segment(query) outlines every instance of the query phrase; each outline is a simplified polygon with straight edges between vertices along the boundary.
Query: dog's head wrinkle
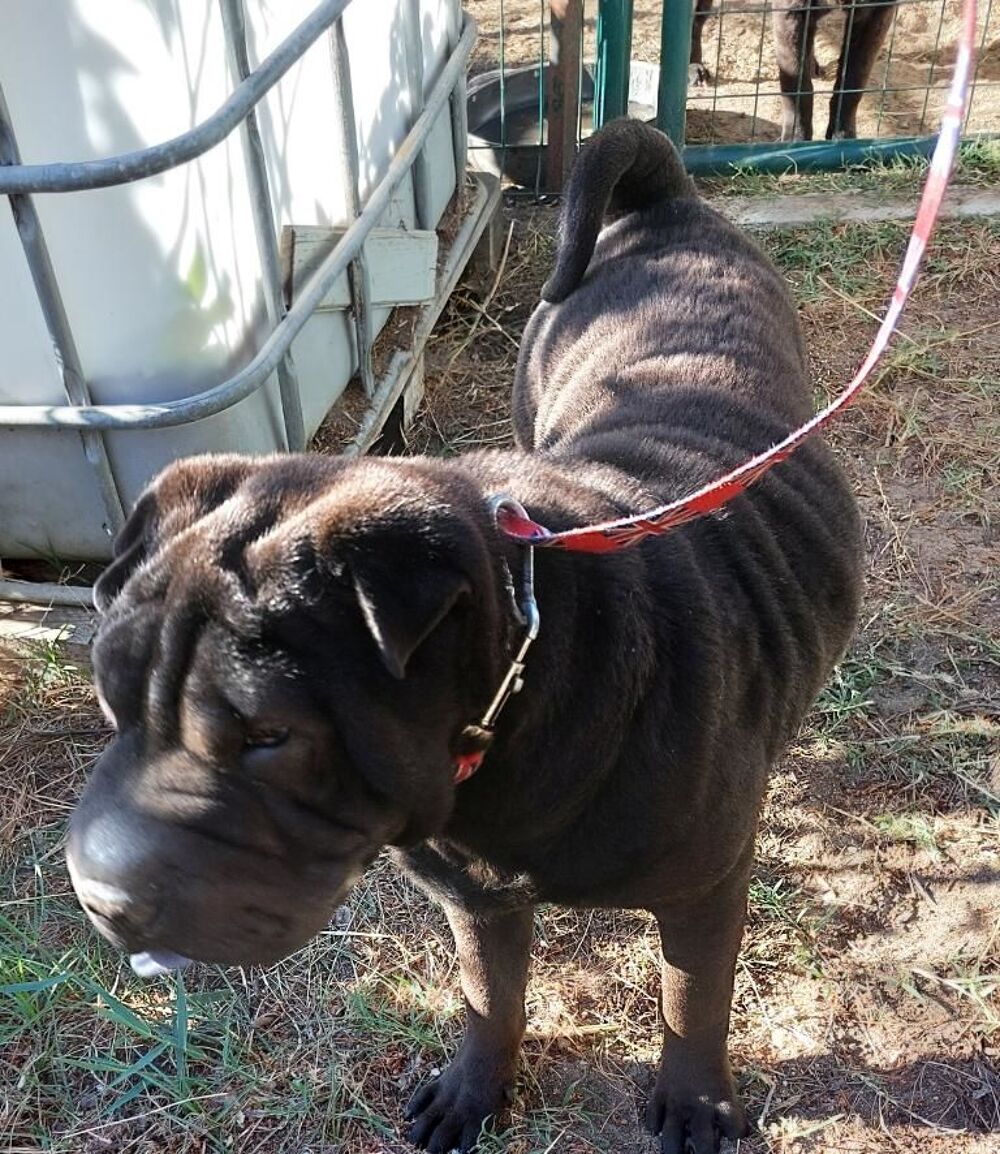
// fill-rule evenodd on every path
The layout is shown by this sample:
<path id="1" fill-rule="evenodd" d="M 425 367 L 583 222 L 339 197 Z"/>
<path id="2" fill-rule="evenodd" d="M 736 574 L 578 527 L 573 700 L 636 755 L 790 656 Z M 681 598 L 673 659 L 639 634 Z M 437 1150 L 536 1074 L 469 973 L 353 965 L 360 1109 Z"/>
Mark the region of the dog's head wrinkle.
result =
<path id="1" fill-rule="evenodd" d="M 114 616 L 133 614 L 140 603 L 162 603 L 166 621 L 171 604 L 178 604 L 189 617 L 197 613 L 226 623 L 250 642 L 286 615 L 312 609 L 321 620 L 324 603 L 342 603 L 348 591 L 386 669 L 400 679 L 415 651 L 473 589 L 490 590 L 481 600 L 484 612 L 491 602 L 495 566 L 483 542 L 492 531 L 482 497 L 475 486 L 428 464 L 403 466 L 368 460 L 350 466 L 325 459 L 204 457 L 182 462 L 165 471 L 142 497 L 119 539 L 115 560 L 100 582 L 99 599 L 107 627 Z M 484 623 L 483 636 L 505 639 L 504 623 Z M 488 653 L 488 665 L 500 659 L 500 653 Z"/>
<path id="2" fill-rule="evenodd" d="M 412 656 L 451 612 L 467 600 L 481 617 L 486 663 L 492 670 L 501 662 L 508 631 L 504 620 L 495 620 L 499 571 L 489 543 L 496 535 L 479 488 L 453 471 L 446 474 L 428 463 L 365 460 L 338 478 L 248 547 L 244 561 L 263 617 L 270 622 L 310 607 L 319 617 L 330 598 L 341 604 L 348 591 L 384 667 L 397 679 L 404 677 Z"/>
<path id="3" fill-rule="evenodd" d="M 118 935 L 133 948 L 165 948 L 216 961 L 282 955 L 314 934 L 364 866 L 383 844 L 409 844 L 440 830 L 454 806 L 451 754 L 454 737 L 491 699 L 504 667 L 514 626 L 504 590 L 498 538 L 485 498 L 470 475 L 432 463 L 344 462 L 318 457 L 200 458 L 174 466 L 153 483 L 124 530 L 102 596 L 103 615 L 94 650 L 96 684 L 120 733 L 98 764 L 73 822 L 69 856 L 84 896 L 88 885 L 167 894 L 168 914 L 147 934 L 129 925 Z M 224 928 L 228 905 L 246 891 L 261 909 L 280 912 L 304 885 L 312 895 L 264 945 L 253 938 L 251 918 Z"/>

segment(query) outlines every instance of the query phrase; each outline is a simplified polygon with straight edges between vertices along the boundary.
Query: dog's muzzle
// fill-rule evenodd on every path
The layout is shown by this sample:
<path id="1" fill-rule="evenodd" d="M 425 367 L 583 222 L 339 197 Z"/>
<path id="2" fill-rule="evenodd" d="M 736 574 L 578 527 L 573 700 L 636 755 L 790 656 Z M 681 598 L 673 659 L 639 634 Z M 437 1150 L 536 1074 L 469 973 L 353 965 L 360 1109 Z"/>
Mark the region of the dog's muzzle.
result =
<path id="1" fill-rule="evenodd" d="M 71 820 L 66 855 L 69 872 L 80 903 L 101 935 L 130 955 L 134 971 L 144 977 L 182 968 L 190 959 L 219 964 L 269 964 L 296 950 L 326 926 L 377 847 L 361 846 L 320 856 L 306 847 L 285 847 L 251 789 L 238 788 L 217 798 L 196 796 L 177 788 L 177 775 L 166 774 L 155 790 L 137 791 L 129 777 L 142 776 L 142 765 L 135 761 L 135 741 L 119 737 L 101 758 Z"/>

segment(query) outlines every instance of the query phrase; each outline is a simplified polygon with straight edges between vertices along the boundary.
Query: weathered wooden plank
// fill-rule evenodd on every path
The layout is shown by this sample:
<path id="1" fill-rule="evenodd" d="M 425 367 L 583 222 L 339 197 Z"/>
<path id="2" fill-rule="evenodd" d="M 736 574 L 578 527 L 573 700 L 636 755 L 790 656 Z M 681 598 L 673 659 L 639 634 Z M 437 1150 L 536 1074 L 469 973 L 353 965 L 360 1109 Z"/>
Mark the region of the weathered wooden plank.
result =
<path id="1" fill-rule="evenodd" d="M 550 0 L 550 17 L 551 39 L 547 115 L 547 191 L 560 192 L 575 158 L 580 96 L 579 76 L 581 39 L 583 24 L 583 0 Z"/>

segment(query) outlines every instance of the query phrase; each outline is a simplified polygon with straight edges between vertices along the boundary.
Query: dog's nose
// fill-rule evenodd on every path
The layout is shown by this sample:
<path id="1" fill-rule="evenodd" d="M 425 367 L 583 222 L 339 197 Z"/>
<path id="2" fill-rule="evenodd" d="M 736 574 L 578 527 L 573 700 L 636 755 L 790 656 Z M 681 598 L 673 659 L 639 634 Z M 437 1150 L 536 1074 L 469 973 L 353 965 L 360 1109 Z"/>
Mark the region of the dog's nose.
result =
<path id="1" fill-rule="evenodd" d="M 127 943 L 141 939 L 155 917 L 156 907 L 152 901 L 126 892 L 117 886 L 104 882 L 86 878 L 77 878 L 76 883 L 77 894 L 82 906 L 97 925 L 111 936 Z"/>

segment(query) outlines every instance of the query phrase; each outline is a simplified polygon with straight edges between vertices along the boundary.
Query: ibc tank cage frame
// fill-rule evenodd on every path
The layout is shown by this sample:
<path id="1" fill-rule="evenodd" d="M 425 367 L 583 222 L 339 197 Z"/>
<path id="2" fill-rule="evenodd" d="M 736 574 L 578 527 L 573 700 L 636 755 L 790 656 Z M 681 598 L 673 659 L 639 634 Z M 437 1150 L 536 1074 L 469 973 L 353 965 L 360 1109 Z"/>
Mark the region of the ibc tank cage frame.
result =
<path id="1" fill-rule="evenodd" d="M 76 430 L 99 487 L 108 532 L 118 531 L 125 519 L 124 505 L 103 438 L 106 432 L 171 428 L 198 421 L 230 408 L 262 388 L 273 373 L 277 376 L 287 450 L 303 451 L 306 439 L 291 344 L 340 277 L 347 273 L 360 378 L 369 406 L 348 455 L 364 451 L 401 391 L 409 357 L 397 350 L 378 381 L 372 364 L 372 306 L 363 246 L 409 172 L 413 174 L 418 228 L 430 227 L 421 217 L 421 189 L 427 179 L 422 149 L 445 103 L 450 104 L 457 195 L 462 195 L 466 164 L 466 71 L 478 28 L 467 13 L 449 34 L 447 59 L 432 89 L 423 97 L 416 77 L 409 84 L 410 107 L 419 114 L 363 207 L 357 200 L 359 160 L 353 128 L 339 134 L 345 143 L 337 162 L 356 211 L 338 242 L 298 289 L 289 308 L 284 303 L 279 236 L 274 223 L 271 190 L 255 107 L 321 36 L 329 30 L 340 117 L 353 117 L 346 46 L 341 18 L 352 0 L 322 0 L 255 70 L 250 68 L 243 0 L 219 0 L 229 63 L 239 82 L 217 111 L 188 131 L 161 144 L 93 161 L 22 165 L 11 118 L 0 85 L 0 193 L 8 199 L 61 377 L 67 405 L 0 404 L 0 429 Z M 150 404 L 93 404 L 32 196 L 41 193 L 70 193 L 130 183 L 185 164 L 219 144 L 243 124 L 246 134 L 247 172 L 255 236 L 262 267 L 264 300 L 270 331 L 254 357 L 239 371 L 215 386 L 181 399 Z M 474 195 L 439 273 L 439 302 L 451 291 L 498 202 L 500 188 L 477 179 Z M 90 606 L 91 588 L 0 579 L 0 600 Z M 425 340 L 436 314 L 423 313 L 414 332 L 414 343 Z"/>

